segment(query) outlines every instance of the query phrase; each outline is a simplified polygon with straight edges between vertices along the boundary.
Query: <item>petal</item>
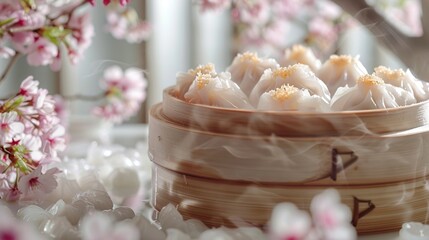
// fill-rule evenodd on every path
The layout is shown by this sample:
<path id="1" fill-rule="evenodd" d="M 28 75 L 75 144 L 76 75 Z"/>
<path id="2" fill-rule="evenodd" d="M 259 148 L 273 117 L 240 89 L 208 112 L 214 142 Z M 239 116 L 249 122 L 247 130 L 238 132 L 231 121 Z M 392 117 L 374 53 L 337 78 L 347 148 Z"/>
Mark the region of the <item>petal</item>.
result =
<path id="1" fill-rule="evenodd" d="M 20 122 L 14 122 L 9 125 L 10 129 L 14 132 L 12 133 L 18 134 L 23 132 L 25 127 L 23 126 L 25 125 Z"/>

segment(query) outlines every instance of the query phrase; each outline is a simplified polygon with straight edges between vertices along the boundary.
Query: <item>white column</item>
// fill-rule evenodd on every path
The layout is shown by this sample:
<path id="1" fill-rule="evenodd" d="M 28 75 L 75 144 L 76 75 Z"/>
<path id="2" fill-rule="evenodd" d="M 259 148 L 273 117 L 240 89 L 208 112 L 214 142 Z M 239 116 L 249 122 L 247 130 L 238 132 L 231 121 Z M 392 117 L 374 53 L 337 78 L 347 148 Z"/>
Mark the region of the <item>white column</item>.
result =
<path id="1" fill-rule="evenodd" d="M 363 64 L 371 73 L 373 68 L 376 64 L 375 54 L 376 46 L 375 48 L 376 43 L 371 33 L 363 26 L 356 26 L 347 31 L 342 37 L 339 42 L 339 54 L 347 54 L 353 56 L 360 55 L 360 60 Z"/>
<path id="2" fill-rule="evenodd" d="M 217 71 L 224 71 L 226 67 L 230 65 L 232 56 L 232 41 L 233 27 L 230 15 L 230 11 L 226 10 L 222 11 L 214 11 L 200 12 L 199 6 L 193 6 L 193 13 L 194 39 L 195 46 L 193 66 L 201 64 L 211 63 L 215 64 Z"/>
<path id="3" fill-rule="evenodd" d="M 149 85 L 147 102 L 148 100 L 148 107 L 162 100 L 162 90 L 167 87 L 175 84 L 175 74 L 180 71 L 185 71 L 191 67 L 191 44 L 191 1 L 154 0 L 149 0 L 147 8 L 147 15 L 152 27 L 153 31 L 147 46 L 148 46 L 147 60 Z"/>

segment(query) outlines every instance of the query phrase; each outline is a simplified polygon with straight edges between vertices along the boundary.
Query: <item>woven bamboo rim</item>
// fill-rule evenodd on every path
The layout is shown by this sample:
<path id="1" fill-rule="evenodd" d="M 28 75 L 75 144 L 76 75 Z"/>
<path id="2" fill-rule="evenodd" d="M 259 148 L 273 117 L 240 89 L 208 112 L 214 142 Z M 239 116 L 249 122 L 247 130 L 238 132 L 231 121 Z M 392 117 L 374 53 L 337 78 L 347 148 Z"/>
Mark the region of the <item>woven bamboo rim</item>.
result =
<path id="1" fill-rule="evenodd" d="M 291 137 L 235 135 L 215 133 L 179 125 L 171 121 L 163 115 L 163 105 L 158 104 L 151 109 L 149 123 L 149 152 L 151 160 L 157 164 L 171 170 L 190 175 L 216 179 L 225 179 L 258 182 L 278 182 L 276 183 L 319 185 L 327 187 L 348 184 L 359 184 L 391 183 L 402 181 L 407 181 L 426 175 L 426 167 L 429 162 L 429 149 L 426 144 L 429 140 L 429 128 L 416 129 L 392 135 L 380 135 L 332 137 Z"/>
<path id="2" fill-rule="evenodd" d="M 157 211 L 169 203 L 175 204 L 185 219 L 194 218 L 200 219 L 209 226 L 243 226 L 250 225 L 264 228 L 275 205 L 281 202 L 292 202 L 302 209 L 308 210 L 312 198 L 326 188 L 319 186 L 293 186 L 278 184 L 246 183 L 242 182 L 209 179 L 190 176 L 177 173 L 155 165 L 153 169 L 153 185 L 152 204 Z M 427 179 L 424 177 L 412 180 L 388 184 L 373 184 L 354 186 L 335 186 L 342 198 L 342 202 L 348 205 L 354 213 L 353 222 L 356 226 L 359 234 L 370 234 L 394 231 L 400 229 L 403 222 L 411 221 L 426 222 L 428 192 L 425 186 Z"/>
<path id="3" fill-rule="evenodd" d="M 170 87 L 164 90 L 163 101 L 163 110 L 166 117 L 181 125 L 187 126 L 219 133 L 223 133 L 249 135 L 268 135 L 275 134 L 279 136 L 301 137 L 318 136 L 331 136 L 380 134 L 391 133 L 416 128 L 429 124 L 429 101 L 427 101 L 408 106 L 391 109 L 337 112 L 327 113 L 311 113 L 287 111 L 283 112 L 265 111 L 256 111 L 233 109 L 228 109 L 210 106 L 189 103 L 178 98 L 175 94 L 174 87 Z"/>

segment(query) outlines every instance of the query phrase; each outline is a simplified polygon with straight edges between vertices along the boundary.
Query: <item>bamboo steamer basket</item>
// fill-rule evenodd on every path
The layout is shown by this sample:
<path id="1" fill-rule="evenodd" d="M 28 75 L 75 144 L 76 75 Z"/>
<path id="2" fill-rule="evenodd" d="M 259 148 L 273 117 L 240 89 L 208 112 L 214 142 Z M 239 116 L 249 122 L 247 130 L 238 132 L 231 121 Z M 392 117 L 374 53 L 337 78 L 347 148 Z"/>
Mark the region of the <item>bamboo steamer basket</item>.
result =
<path id="1" fill-rule="evenodd" d="M 257 135 L 270 135 L 296 137 L 325 136 L 364 135 L 394 133 L 405 130 L 413 129 L 419 127 L 429 125 L 429 101 L 399 108 L 359 111 L 334 112 L 330 113 L 299 112 L 291 111 L 280 112 L 272 111 L 257 111 L 233 109 L 228 109 L 210 106 L 188 103 L 176 96 L 174 86 L 164 90 L 163 99 L 163 112 L 165 116 L 180 125 L 205 130 L 216 133 L 239 134 L 252 136 Z"/>
<path id="2" fill-rule="evenodd" d="M 263 226 L 267 221 L 275 204 L 282 202 L 292 202 L 304 209 L 308 209 L 311 198 L 325 188 L 337 188 L 346 204 L 352 208 L 359 233 L 373 233 L 398 230 L 404 221 L 425 221 L 428 195 L 425 185 L 427 175 L 429 131 L 429 102 L 424 102 L 396 109 L 327 113 L 267 112 L 226 109 L 187 103 L 175 96 L 174 88 L 167 88 L 164 93 L 164 102 L 151 108 L 149 123 L 149 156 L 155 164 L 153 177 L 154 189 L 152 203 L 158 211 L 169 202 L 179 205 L 180 212 L 186 217 L 200 219 L 210 226 L 245 224 Z M 367 205 L 365 214 L 358 209 L 361 204 Z"/>
<path id="3" fill-rule="evenodd" d="M 257 226 L 264 229 L 274 206 L 281 202 L 291 202 L 301 209 L 309 209 L 312 198 L 326 188 L 325 186 L 307 185 L 308 186 L 282 184 L 229 181 L 191 176 L 182 174 L 154 165 L 153 170 L 153 181 L 152 204 L 157 211 L 169 203 L 175 204 L 185 219 L 190 218 L 196 218 L 201 220 L 209 226 Z M 336 185 L 335 189 L 342 195 L 342 202 L 348 205 L 353 212 L 354 223 L 359 234 L 373 234 L 400 230 L 403 222 L 412 221 L 425 222 L 429 195 L 426 186 L 426 178 L 422 177 L 409 181 L 394 182 L 383 184 L 355 185 Z"/>

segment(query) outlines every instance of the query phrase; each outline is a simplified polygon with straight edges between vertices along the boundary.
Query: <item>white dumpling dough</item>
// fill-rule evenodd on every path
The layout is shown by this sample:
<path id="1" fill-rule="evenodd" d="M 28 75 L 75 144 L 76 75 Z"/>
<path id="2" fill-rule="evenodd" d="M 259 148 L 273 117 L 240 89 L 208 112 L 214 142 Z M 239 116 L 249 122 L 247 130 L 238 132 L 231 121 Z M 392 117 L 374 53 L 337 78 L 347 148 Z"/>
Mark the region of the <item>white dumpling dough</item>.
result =
<path id="1" fill-rule="evenodd" d="M 280 62 L 280 65 L 285 67 L 299 63 L 303 64 L 308 65 L 313 72 L 317 72 L 320 69 L 321 65 L 321 61 L 316 57 L 311 49 L 301 45 L 294 45 L 293 47 L 285 50 L 285 53 L 283 57 Z"/>
<path id="2" fill-rule="evenodd" d="M 420 102 L 429 99 L 429 83 L 422 81 L 418 79 L 412 74 L 410 70 L 408 70 L 405 72 L 401 69 L 392 70 L 388 68 L 383 66 L 378 66 L 380 67 L 375 68 L 375 75 L 383 79 L 387 83 L 395 86 L 400 87 L 414 95 L 417 101 Z"/>
<path id="3" fill-rule="evenodd" d="M 300 89 L 296 87 L 289 85 L 282 85 L 282 86 L 274 90 L 265 93 L 260 97 L 257 109 L 263 110 L 278 111 L 283 111 L 287 110 L 294 111 L 319 112 L 326 112 L 330 110 L 329 102 L 323 99 L 317 95 L 311 95 L 307 89 Z"/>
<path id="4" fill-rule="evenodd" d="M 194 69 L 190 69 L 186 72 L 181 72 L 176 74 L 176 83 L 175 90 L 178 97 L 183 98 L 185 93 L 186 93 L 196 77 L 198 73 L 211 75 L 213 77 L 217 76 L 217 75 L 214 64 L 210 63 L 209 63 L 205 65 L 200 65 L 198 66 Z"/>
<path id="5" fill-rule="evenodd" d="M 231 65 L 226 70 L 231 73 L 231 79 L 240 86 L 240 89 L 248 96 L 256 84 L 259 80 L 264 71 L 269 68 L 272 69 L 278 68 L 279 66 L 275 59 L 267 59 L 259 58 L 256 53 L 247 52 L 242 54 L 238 54 L 234 59 Z"/>
<path id="6" fill-rule="evenodd" d="M 317 73 L 317 75 L 328 87 L 331 94 L 333 96 L 338 88 L 346 86 L 350 87 L 354 86 L 358 78 L 369 73 L 360 61 L 358 57 L 353 57 L 346 55 L 333 55 L 325 62 Z"/>
<path id="7" fill-rule="evenodd" d="M 242 92 L 237 84 L 232 81 L 229 73 L 225 72 L 220 74 L 217 76 L 213 76 L 210 74 L 206 74 L 198 73 L 195 79 L 184 96 L 185 100 L 191 103 L 201 104 L 214 106 L 227 108 L 231 108 L 252 109 L 252 105 L 250 104 L 246 95 Z"/>
<path id="8" fill-rule="evenodd" d="M 330 94 L 328 89 L 324 82 L 319 79 L 316 76 L 307 65 L 300 64 L 296 64 L 288 67 L 281 67 L 275 70 L 267 69 L 261 77 L 261 78 L 252 91 L 250 95 L 250 101 L 255 107 L 258 104 L 260 96 L 264 93 L 275 89 L 280 87 L 285 84 L 293 85 L 295 87 L 307 89 L 313 96 L 314 94 L 318 95 L 325 100 L 328 101 L 330 100 Z"/>
<path id="9" fill-rule="evenodd" d="M 335 111 L 361 110 L 394 108 L 396 107 L 408 105 L 416 103 L 416 100 L 412 94 L 401 88 L 386 83 L 380 78 L 374 75 L 365 75 L 359 78 L 355 86 L 349 88 L 348 86 L 339 88 L 338 90 L 332 98 L 331 103 L 331 109 Z"/>

